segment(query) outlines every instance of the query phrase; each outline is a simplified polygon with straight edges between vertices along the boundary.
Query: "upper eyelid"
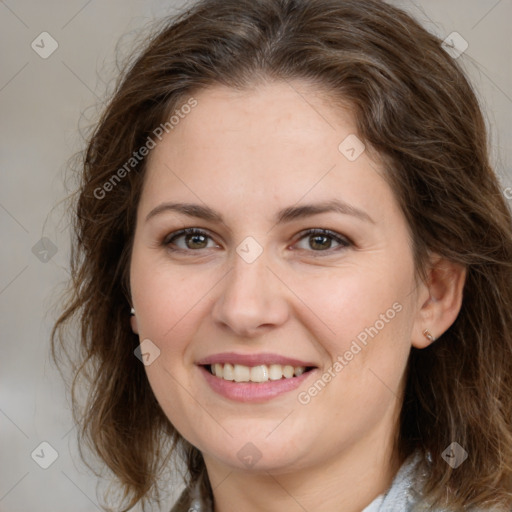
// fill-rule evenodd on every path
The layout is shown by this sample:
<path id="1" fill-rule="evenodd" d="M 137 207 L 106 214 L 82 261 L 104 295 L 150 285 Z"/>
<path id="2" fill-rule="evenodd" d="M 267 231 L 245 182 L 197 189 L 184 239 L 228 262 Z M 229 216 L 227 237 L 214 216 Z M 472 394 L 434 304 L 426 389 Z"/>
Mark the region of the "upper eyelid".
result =
<path id="1" fill-rule="evenodd" d="M 307 228 L 296 234 L 294 244 L 308 236 L 312 236 L 316 234 L 321 235 L 323 234 L 334 239 L 343 246 L 347 247 L 353 244 L 352 240 L 346 236 L 329 229 L 323 228 Z M 207 229 L 199 228 L 183 228 L 183 229 L 173 232 L 164 237 L 163 244 L 167 245 L 174 239 L 179 238 L 188 234 L 200 234 L 205 235 L 212 240 L 215 241 L 215 237 Z M 190 252 L 194 252 L 194 250 L 186 249 L 176 249 Z M 328 252 L 328 250 L 324 251 L 309 251 L 312 252 Z"/>
<path id="2" fill-rule="evenodd" d="M 197 228 L 185 228 L 172 232 L 165 236 L 162 241 L 162 245 L 167 245 L 171 243 L 171 240 L 179 238 L 188 234 L 198 234 L 205 235 L 216 243 L 215 239 L 216 237 L 211 234 L 208 230 Z M 192 252 L 192 250 L 186 249 L 175 249 L 177 250 L 188 251 Z"/>
<path id="3" fill-rule="evenodd" d="M 208 230 L 201 228 L 184 228 L 179 230 L 172 232 L 165 236 L 163 240 L 164 243 L 169 243 L 173 238 L 177 238 L 189 234 L 204 234 L 212 239 L 216 238 Z"/>

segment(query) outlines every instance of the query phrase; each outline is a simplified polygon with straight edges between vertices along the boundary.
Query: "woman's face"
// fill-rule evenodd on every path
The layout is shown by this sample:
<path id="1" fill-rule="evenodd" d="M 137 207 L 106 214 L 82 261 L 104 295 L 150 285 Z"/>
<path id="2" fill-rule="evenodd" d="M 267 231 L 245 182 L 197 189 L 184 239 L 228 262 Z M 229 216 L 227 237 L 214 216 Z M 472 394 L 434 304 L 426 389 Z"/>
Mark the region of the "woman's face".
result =
<path id="1" fill-rule="evenodd" d="M 378 164 L 355 136 L 356 128 L 351 114 L 332 107 L 300 82 L 268 84 L 243 92 L 218 86 L 196 94 L 197 105 L 170 130 L 151 152 L 139 207 L 130 272 L 132 299 L 137 314 L 132 324 L 141 339 L 149 382 L 165 414 L 180 433 L 203 453 L 207 465 L 256 471 L 287 472 L 332 461 L 349 452 L 358 456 L 386 452 L 394 435 L 412 333 L 418 331 L 418 311 L 425 297 L 415 286 L 412 252 L 406 221 Z M 210 374 L 209 365 L 214 363 L 223 376 Z M 178 234 L 185 228 L 195 228 L 199 234 Z"/>

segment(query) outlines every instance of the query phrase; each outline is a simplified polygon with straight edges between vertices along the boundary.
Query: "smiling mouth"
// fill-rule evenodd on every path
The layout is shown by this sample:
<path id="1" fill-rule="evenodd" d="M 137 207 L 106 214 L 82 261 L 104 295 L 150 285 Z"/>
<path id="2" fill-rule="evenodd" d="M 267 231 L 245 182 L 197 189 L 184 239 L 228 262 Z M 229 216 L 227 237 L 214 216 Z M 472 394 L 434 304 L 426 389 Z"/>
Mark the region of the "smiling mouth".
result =
<path id="1" fill-rule="evenodd" d="M 259 365 L 250 367 L 245 365 L 225 363 L 217 363 L 209 365 L 203 365 L 210 373 L 218 378 L 226 381 L 243 382 L 264 383 L 270 381 L 275 381 L 289 379 L 299 376 L 316 368 L 312 366 L 296 366 L 276 364 L 264 365 Z"/>

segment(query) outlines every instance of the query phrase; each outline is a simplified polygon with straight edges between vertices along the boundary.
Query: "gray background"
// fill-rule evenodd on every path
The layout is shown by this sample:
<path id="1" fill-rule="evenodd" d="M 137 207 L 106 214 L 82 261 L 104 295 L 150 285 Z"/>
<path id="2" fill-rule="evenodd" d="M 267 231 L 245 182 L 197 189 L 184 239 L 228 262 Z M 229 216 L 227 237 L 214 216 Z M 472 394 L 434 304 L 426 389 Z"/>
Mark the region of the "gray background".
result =
<path id="1" fill-rule="evenodd" d="M 115 46 L 122 36 L 120 54 L 133 48 L 141 29 L 154 19 L 173 13 L 184 2 L 156 0 L 122 0 L 24 1 L 0 1 L 0 105 L 1 177 L 0 200 L 1 252 L 0 290 L 1 325 L 0 392 L 0 512 L 99 511 L 95 477 L 81 463 L 76 451 L 75 434 L 63 382 L 48 358 L 49 334 L 55 314 L 51 307 L 68 275 L 69 227 L 58 204 L 66 195 L 64 176 L 69 158 L 83 146 L 78 127 L 85 129 L 93 122 L 105 93 L 115 77 Z M 509 25 L 512 18 L 512 0 L 393 1 L 411 12 L 430 30 L 443 38 L 456 30 L 470 45 L 461 58 L 482 100 L 490 128 L 493 159 L 504 193 L 512 184 L 511 162 L 512 158 L 512 44 Z M 44 440 L 58 452 L 58 457 L 48 469 L 41 469 L 30 455 Z M 43 32 L 48 32 L 58 43 L 58 49 L 46 59 L 41 58 L 30 45 Z M 57 253 L 44 255 L 36 245 L 43 236 L 51 240 Z M 49 452 L 38 448 L 39 461 L 48 460 Z"/>

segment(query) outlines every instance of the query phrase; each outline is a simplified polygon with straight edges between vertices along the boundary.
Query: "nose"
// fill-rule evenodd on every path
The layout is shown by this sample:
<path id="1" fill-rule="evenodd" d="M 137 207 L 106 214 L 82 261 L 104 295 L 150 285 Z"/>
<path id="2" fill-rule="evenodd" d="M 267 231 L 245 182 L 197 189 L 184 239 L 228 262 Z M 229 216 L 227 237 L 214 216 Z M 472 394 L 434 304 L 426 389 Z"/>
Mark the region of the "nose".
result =
<path id="1" fill-rule="evenodd" d="M 246 261 L 234 251 L 231 269 L 220 283 L 220 292 L 214 304 L 212 312 L 213 319 L 224 329 L 229 329 L 238 336 L 248 338 L 260 335 L 266 331 L 284 324 L 289 316 L 289 307 L 287 299 L 287 289 L 283 282 L 268 265 L 268 261 L 264 252 L 254 261 L 250 263 Z"/>

